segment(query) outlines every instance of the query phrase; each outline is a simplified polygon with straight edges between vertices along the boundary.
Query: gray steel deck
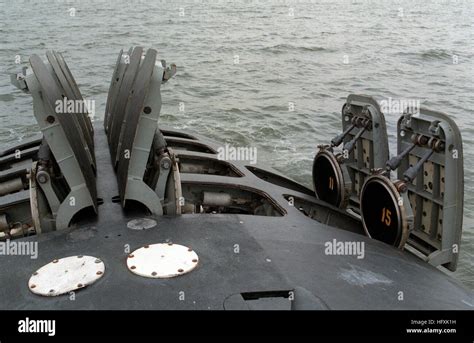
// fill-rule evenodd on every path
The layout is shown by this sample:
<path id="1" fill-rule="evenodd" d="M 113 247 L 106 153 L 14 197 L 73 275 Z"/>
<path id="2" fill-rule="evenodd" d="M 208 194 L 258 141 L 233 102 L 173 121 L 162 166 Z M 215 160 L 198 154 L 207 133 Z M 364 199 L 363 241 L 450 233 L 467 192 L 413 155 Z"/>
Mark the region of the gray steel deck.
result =
<path id="1" fill-rule="evenodd" d="M 224 214 L 185 214 L 180 216 L 155 218 L 159 225 L 143 232 L 127 229 L 128 220 L 146 215 L 138 210 L 123 211 L 119 203 L 112 202 L 112 197 L 118 195 L 117 180 L 111 163 L 106 137 L 101 124 L 95 123 L 95 147 L 97 167 L 97 189 L 99 198 L 103 199 L 97 218 L 93 218 L 66 230 L 29 237 L 21 240 L 39 242 L 39 257 L 33 260 L 28 256 L 1 256 L 0 261 L 0 308 L 5 309 L 225 309 L 252 307 L 252 301 L 233 301 L 240 293 L 295 291 L 293 308 L 338 309 L 474 309 L 474 294 L 454 279 L 412 255 L 361 235 L 320 223 L 304 215 L 284 199 L 283 194 L 293 195 L 319 203 L 314 197 L 262 181 L 237 163 L 238 169 L 245 173 L 245 178 L 227 178 L 220 176 L 183 174 L 183 182 L 194 180 L 208 183 L 237 182 L 252 185 L 271 196 L 287 213 L 282 217 Z M 30 292 L 27 286 L 30 275 L 37 269 L 54 259 L 72 255 L 91 255 L 102 259 L 106 266 L 105 275 L 94 284 L 76 292 L 74 301 L 67 295 L 56 297 L 41 297 Z M 137 276 L 127 271 L 125 246 L 129 246 L 131 251 L 144 245 L 168 241 L 192 247 L 199 256 L 199 265 L 192 273 L 169 279 L 150 279 Z M 365 241 L 365 258 L 359 259 L 355 256 L 333 256 L 325 254 L 325 243 L 334 239 L 341 241 Z M 275 298 L 270 298 L 268 302 L 256 308 L 282 308 Z M 337 220 L 337 209 L 328 208 L 329 213 Z M 399 292 L 403 292 L 403 300 L 399 301 Z M 240 253 L 234 252 L 237 243 Z"/>

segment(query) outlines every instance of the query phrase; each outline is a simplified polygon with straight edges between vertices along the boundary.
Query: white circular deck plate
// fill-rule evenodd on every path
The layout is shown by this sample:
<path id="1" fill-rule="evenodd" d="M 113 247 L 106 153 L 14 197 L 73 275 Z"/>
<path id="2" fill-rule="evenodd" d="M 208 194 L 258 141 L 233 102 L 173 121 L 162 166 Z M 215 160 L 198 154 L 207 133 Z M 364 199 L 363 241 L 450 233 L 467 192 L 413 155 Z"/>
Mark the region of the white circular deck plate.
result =
<path id="1" fill-rule="evenodd" d="M 36 294 L 46 296 L 56 296 L 85 287 L 95 282 L 103 276 L 105 269 L 104 263 L 96 257 L 88 256 L 75 255 L 50 262 L 39 269 L 31 276 L 28 283 L 29 289 Z"/>
<path id="2" fill-rule="evenodd" d="M 181 245 L 170 243 L 162 243 L 145 246 L 134 251 L 127 257 L 127 268 L 133 273 L 144 277 L 153 278 L 169 278 L 188 273 L 198 265 L 198 255 L 191 249 Z"/>
<path id="3" fill-rule="evenodd" d="M 127 228 L 134 230 L 146 230 L 154 227 L 158 224 L 155 220 L 147 218 L 139 218 L 131 220 L 127 223 Z"/>

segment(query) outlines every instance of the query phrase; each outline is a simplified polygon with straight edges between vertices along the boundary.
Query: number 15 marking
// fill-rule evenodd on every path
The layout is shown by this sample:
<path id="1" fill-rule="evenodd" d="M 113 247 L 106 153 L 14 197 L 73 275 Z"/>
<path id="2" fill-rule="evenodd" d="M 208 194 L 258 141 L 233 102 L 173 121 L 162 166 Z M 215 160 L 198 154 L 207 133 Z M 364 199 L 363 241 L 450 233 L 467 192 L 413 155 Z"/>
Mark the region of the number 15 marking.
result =
<path id="1" fill-rule="evenodd" d="M 386 226 L 390 226 L 391 222 L 391 211 L 387 209 L 384 207 L 382 211 L 382 216 L 381 220 Z"/>

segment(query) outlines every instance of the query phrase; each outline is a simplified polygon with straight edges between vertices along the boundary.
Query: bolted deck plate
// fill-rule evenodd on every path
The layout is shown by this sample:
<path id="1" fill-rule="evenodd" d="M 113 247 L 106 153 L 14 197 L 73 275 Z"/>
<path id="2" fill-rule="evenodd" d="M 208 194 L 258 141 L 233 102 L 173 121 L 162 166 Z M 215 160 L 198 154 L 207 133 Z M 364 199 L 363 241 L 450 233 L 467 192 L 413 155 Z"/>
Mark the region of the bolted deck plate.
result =
<path id="1" fill-rule="evenodd" d="M 169 278 L 185 274 L 193 270 L 198 264 L 198 256 L 192 249 L 181 245 L 170 243 L 161 243 L 159 244 L 147 245 L 136 250 L 129 255 L 127 259 L 127 268 L 133 273 L 144 277 L 153 278 Z"/>
<path id="2" fill-rule="evenodd" d="M 146 230 L 154 227 L 158 224 L 155 220 L 148 218 L 137 218 L 132 220 L 131 220 L 127 223 L 127 227 L 130 229 L 135 230 Z"/>
<path id="3" fill-rule="evenodd" d="M 104 263 L 97 257 L 89 256 L 76 255 L 60 259 L 56 259 L 37 270 L 29 279 L 28 286 L 33 293 L 44 296 L 56 296 L 85 287 L 92 284 L 103 276 L 105 269 Z"/>

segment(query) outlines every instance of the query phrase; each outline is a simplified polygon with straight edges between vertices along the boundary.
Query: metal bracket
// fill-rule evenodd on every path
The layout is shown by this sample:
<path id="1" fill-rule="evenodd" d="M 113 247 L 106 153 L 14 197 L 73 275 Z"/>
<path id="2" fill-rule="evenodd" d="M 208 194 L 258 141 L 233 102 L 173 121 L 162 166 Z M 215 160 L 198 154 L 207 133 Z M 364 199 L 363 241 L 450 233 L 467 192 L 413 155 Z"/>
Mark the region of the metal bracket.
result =
<path id="1" fill-rule="evenodd" d="M 345 160 L 344 163 L 348 172 L 352 186 L 349 197 L 349 207 L 359 214 L 360 208 L 360 193 L 365 180 L 371 173 L 372 169 L 383 168 L 389 157 L 389 153 L 387 132 L 384 115 L 378 102 L 374 97 L 351 94 L 347 98 L 342 110 L 342 123 L 343 131 L 348 130 L 352 124 L 352 118 L 355 116 L 370 122 L 370 127 L 361 133 L 359 138 L 355 143 L 354 149 Z M 343 140 L 344 144 L 350 143 L 356 136 L 355 132 L 350 132 Z"/>
<path id="2" fill-rule="evenodd" d="M 167 148 L 171 157 L 172 165 L 172 172 L 168 180 L 167 185 L 166 197 L 167 201 L 165 205 L 166 213 L 169 215 L 180 215 L 181 213 L 182 204 L 181 203 L 183 199 L 182 194 L 181 181 L 179 167 L 179 161 L 177 157 L 171 148 Z"/>
<path id="3" fill-rule="evenodd" d="M 421 167 L 408 186 L 408 196 L 415 215 L 415 223 L 414 228 L 407 242 L 413 249 L 422 254 L 429 263 L 436 266 L 441 265 L 452 271 L 456 270 L 461 240 L 463 213 L 464 189 L 463 151 L 461 134 L 455 122 L 446 114 L 421 108 L 417 115 L 405 114 L 399 119 L 397 129 L 398 153 L 411 148 L 413 135 L 422 135 L 429 142 L 438 142 L 439 149 L 435 149 L 431 144 L 419 145 L 415 147 L 403 158 L 398 169 L 398 177 L 402 178 L 408 169 L 421 163 Z"/>
<path id="4" fill-rule="evenodd" d="M 20 82 L 16 83 L 24 90 L 27 90 L 33 97 L 33 107 L 35 116 L 45 139 L 67 184 L 67 189 L 63 190 L 66 196 L 59 199 L 52 187 L 50 175 L 44 171 L 39 173 L 37 180 L 47 198 L 55 219 L 56 229 L 63 229 L 68 227 L 72 217 L 82 209 L 91 206 L 97 214 L 97 203 L 95 179 L 95 164 L 92 127 L 86 111 L 70 113 L 58 110 L 57 103 L 63 101 L 66 97 L 71 100 L 82 101 L 82 97 L 72 76 L 62 56 L 54 52 L 49 52 L 47 56 L 50 63 L 46 64 L 36 55 L 30 56 L 30 62 L 33 73 L 29 74 L 23 73 L 24 77 L 19 77 L 25 85 Z"/>
<path id="5" fill-rule="evenodd" d="M 172 168 L 171 163 L 172 165 L 171 159 L 167 153 L 163 153 L 158 159 L 157 162 L 159 171 L 155 189 L 155 191 L 159 198 L 163 201 L 165 197 L 167 183 L 171 168 Z"/>
<path id="6" fill-rule="evenodd" d="M 24 67 L 23 66 L 22 71 L 23 72 L 10 74 L 10 80 L 12 85 L 23 91 L 27 92 L 28 90 L 27 83 L 26 85 L 25 79 L 28 67 Z"/>
<path id="7" fill-rule="evenodd" d="M 163 215 L 162 201 L 165 197 L 172 162 L 169 156 L 163 155 L 158 163 L 168 163 L 170 169 L 160 168 L 157 184 L 152 186 L 151 182 L 145 179 L 149 160 L 155 156 L 154 143 L 158 120 L 161 108 L 161 85 L 174 75 L 176 71 L 176 65 L 166 68 L 166 61 L 156 62 L 157 51 L 149 48 L 143 58 L 143 48 L 138 47 L 129 50 L 129 54 L 125 54 L 121 51 L 117 61 L 108 97 L 105 123 L 109 139 L 109 146 L 113 163 L 117 169 L 117 175 L 122 206 L 126 206 L 126 200 L 134 200 L 143 204 L 153 213 L 157 215 Z"/>
<path id="8" fill-rule="evenodd" d="M 53 216 L 56 216 L 60 206 L 60 201 L 55 192 L 52 186 L 50 174 L 44 170 L 37 170 L 36 175 L 36 180 L 41 189 L 44 193 L 46 197 L 51 210 Z"/>

